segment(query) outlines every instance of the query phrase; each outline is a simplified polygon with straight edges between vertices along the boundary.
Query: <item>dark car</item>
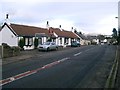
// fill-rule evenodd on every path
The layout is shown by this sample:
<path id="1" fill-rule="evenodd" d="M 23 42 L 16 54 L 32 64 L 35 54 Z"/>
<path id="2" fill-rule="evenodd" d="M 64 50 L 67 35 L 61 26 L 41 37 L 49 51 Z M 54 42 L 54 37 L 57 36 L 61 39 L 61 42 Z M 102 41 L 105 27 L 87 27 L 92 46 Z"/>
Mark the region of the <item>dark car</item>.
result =
<path id="1" fill-rule="evenodd" d="M 71 43 L 71 47 L 80 47 L 80 42 L 76 41 L 72 41 Z"/>

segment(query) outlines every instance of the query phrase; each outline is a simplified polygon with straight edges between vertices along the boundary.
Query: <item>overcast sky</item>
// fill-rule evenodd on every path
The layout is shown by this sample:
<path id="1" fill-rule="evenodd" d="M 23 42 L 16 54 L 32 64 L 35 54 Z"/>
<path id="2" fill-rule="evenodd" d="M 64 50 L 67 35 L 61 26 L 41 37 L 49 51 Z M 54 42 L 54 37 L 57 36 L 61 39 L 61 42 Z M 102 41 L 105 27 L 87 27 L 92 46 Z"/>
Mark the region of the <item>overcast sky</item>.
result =
<path id="1" fill-rule="evenodd" d="M 87 34 L 90 33 L 106 34 L 108 35 L 112 34 L 112 29 L 118 27 L 117 19 L 114 18 L 117 16 L 118 16 L 118 1 L 120 0 L 59 0 L 61 1 L 55 0 L 0 0 L 0 22 L 3 22 L 5 19 L 5 14 L 8 13 L 9 15 L 9 19 L 11 23 L 22 24 L 36 26 L 42 27 L 46 27 L 46 22 L 49 21 L 49 25 L 52 27 L 59 27 L 59 25 L 61 25 L 63 29 L 70 30 L 71 30 L 71 27 L 73 27 L 77 29 L 77 31 L 82 31 L 82 32 Z"/>

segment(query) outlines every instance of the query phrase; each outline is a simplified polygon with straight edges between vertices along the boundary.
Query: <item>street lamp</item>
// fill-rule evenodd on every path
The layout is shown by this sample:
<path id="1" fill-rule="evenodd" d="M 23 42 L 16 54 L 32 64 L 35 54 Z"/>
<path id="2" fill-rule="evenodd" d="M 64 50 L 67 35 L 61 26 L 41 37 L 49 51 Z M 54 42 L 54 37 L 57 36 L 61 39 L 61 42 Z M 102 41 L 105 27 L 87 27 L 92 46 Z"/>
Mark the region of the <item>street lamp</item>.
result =
<path id="1" fill-rule="evenodd" d="M 117 20 L 118 18 L 118 42 L 120 45 L 120 28 L 119 21 L 119 17 L 115 17 Z"/>
<path id="2" fill-rule="evenodd" d="M 119 21 L 118 22 L 118 36 L 120 36 L 120 30 Z M 115 17 L 115 18 L 119 20 L 118 18 L 119 17 Z"/>

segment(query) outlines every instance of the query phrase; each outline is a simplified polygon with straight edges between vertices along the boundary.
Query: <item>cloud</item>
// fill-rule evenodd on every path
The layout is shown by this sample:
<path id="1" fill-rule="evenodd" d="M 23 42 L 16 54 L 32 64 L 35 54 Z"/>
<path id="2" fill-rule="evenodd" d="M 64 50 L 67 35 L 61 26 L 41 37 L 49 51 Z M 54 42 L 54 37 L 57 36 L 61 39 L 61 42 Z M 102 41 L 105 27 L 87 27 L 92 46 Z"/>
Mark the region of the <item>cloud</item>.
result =
<path id="1" fill-rule="evenodd" d="M 113 27 L 109 27 L 109 25 L 112 26 L 112 25 L 108 23 L 110 22 L 112 16 L 113 18 L 115 17 L 111 15 L 109 19 L 108 16 L 112 14 L 116 14 L 117 16 L 117 5 L 116 1 L 118 0 L 114 0 L 114 3 L 108 2 L 107 1 L 109 0 L 106 0 L 100 3 L 93 0 L 91 0 L 88 2 L 82 2 L 83 0 L 80 2 L 79 3 L 75 0 L 71 4 L 70 0 L 69 2 L 66 2 L 67 0 L 64 0 L 65 1 L 65 2 L 62 2 L 63 0 L 61 1 L 57 2 L 57 0 L 54 1 L 56 2 L 51 2 L 54 0 L 51 0 L 47 2 L 47 0 L 25 0 L 0 0 L 0 21 L 3 21 L 5 17 L 5 14 L 8 13 L 10 14 L 10 21 L 14 23 L 26 24 L 34 26 L 46 26 L 46 21 L 49 21 L 50 25 L 51 26 L 55 27 L 59 27 L 59 25 L 62 25 L 62 28 L 66 29 L 71 30 L 71 27 L 73 27 L 77 29 L 79 31 L 85 32 L 87 33 L 96 32 L 100 33 L 104 31 L 104 30 L 110 30 Z M 95 2 L 90 2 L 90 1 L 94 1 Z M 84 0 L 86 1 L 88 1 L 88 0 Z M 107 32 L 107 31 L 105 32 L 106 34 Z M 110 31 L 108 31 L 109 34 Z M 97 0 L 100 1 L 102 0 Z"/>
<path id="2" fill-rule="evenodd" d="M 116 28 L 117 30 L 118 25 L 118 21 L 115 17 L 117 16 L 115 15 L 111 15 L 107 16 L 100 20 L 96 25 L 96 30 L 94 32 L 103 34 L 107 34 L 111 35 L 112 33 L 113 28 Z"/>
<path id="3" fill-rule="evenodd" d="M 118 2 L 120 0 L 113 0 L 115 1 L 111 0 L 59 0 L 61 1 L 55 0 L 17 0 L 17 2 L 33 2 L 31 3 L 38 2 Z M 16 2 L 16 0 L 3 0 L 1 1 L 10 2 Z"/>

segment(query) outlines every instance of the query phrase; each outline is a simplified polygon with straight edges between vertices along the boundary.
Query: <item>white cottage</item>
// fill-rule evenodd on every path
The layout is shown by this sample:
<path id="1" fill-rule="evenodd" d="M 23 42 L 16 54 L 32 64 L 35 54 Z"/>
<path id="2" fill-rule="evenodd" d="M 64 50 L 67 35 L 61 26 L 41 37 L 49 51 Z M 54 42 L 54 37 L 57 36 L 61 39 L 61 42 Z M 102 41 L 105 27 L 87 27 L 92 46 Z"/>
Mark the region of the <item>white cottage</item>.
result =
<path id="1" fill-rule="evenodd" d="M 18 41 L 19 43 L 20 38 L 23 38 L 25 42 L 24 50 L 25 49 L 33 49 L 34 47 L 34 42 L 35 36 L 39 34 L 39 37 L 37 37 L 39 42 L 39 44 L 43 44 L 41 43 L 48 41 L 46 40 L 50 38 L 49 37 L 55 38 L 56 37 L 52 34 L 48 32 L 50 31 L 46 30 L 48 29 L 36 27 L 24 25 L 12 24 L 9 25 L 6 23 L 5 22 L 0 31 L 0 38 L 1 36 L 0 44 L 5 43 L 6 43 L 11 46 L 18 46 Z"/>
<path id="2" fill-rule="evenodd" d="M 34 45 L 35 47 L 34 42 L 36 36 L 38 39 L 38 43 L 41 44 L 42 44 L 50 39 L 55 42 L 56 42 L 57 45 L 62 46 L 70 46 L 72 41 L 77 41 L 79 40 L 80 42 L 80 37 L 73 32 L 71 31 L 67 31 L 63 29 L 62 30 L 60 26 L 60 28 L 56 28 L 50 27 L 48 25 L 48 21 L 47 24 L 47 28 L 43 28 L 31 26 L 26 25 L 12 24 L 4 23 L 4 24 L 0 30 L 0 44 L 5 43 L 6 43 L 10 46 L 18 46 L 19 42 L 21 38 L 24 40 L 24 47 L 25 51 L 27 49 L 34 49 Z"/>
<path id="3" fill-rule="evenodd" d="M 68 46 L 70 46 L 72 41 L 78 41 L 80 39 L 76 34 L 71 31 L 67 31 L 63 29 L 60 28 L 62 27 L 58 28 L 54 28 L 50 27 L 49 29 L 54 33 L 56 34 L 56 39 L 55 40 L 56 44 L 58 44 L 60 46 L 65 46 L 63 45 Z"/>
<path id="4" fill-rule="evenodd" d="M 14 33 L 14 30 L 6 23 L 5 22 L 0 31 L 0 39 L 1 37 L 0 42 L 0 46 L 2 43 L 6 43 L 11 46 L 18 46 L 18 35 L 17 35 L 15 31 Z"/>

